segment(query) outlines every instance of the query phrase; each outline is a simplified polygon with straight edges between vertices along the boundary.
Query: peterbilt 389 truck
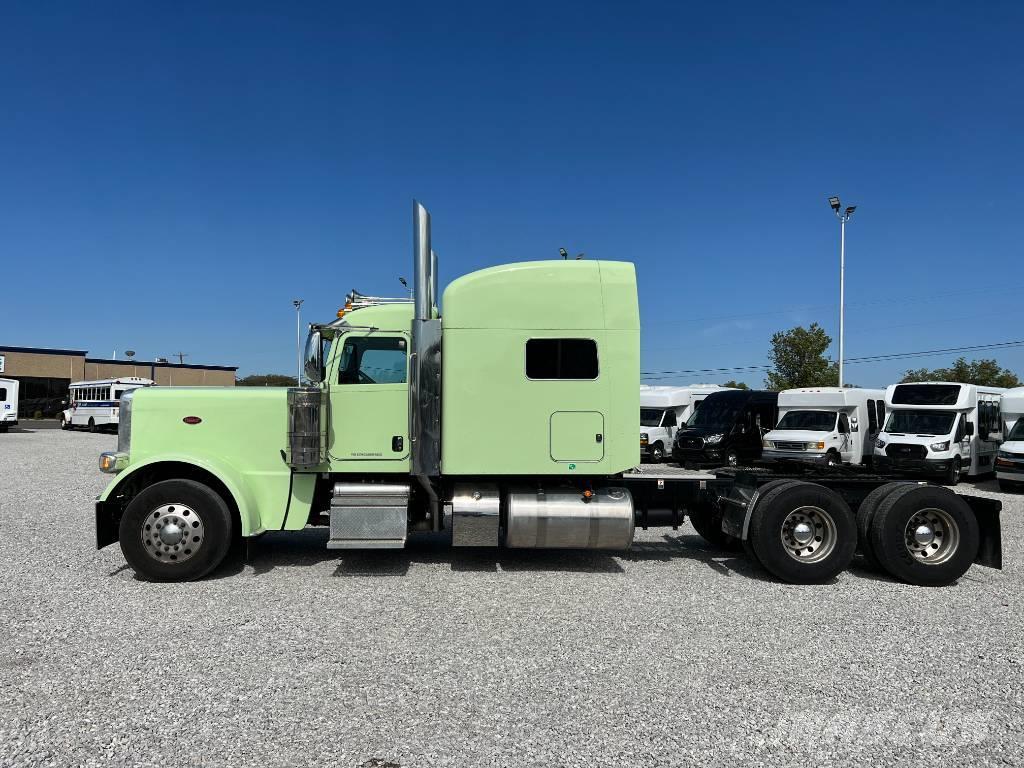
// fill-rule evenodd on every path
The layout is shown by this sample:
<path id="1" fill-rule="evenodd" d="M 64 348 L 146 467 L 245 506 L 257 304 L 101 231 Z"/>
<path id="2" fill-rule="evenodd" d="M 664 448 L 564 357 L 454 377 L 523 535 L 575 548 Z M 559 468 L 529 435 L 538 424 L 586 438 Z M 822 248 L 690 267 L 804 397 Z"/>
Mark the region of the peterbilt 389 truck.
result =
<path id="1" fill-rule="evenodd" d="M 144 388 L 123 394 L 117 451 L 101 454 L 100 469 L 115 476 L 96 502 L 97 547 L 119 542 L 128 564 L 144 578 L 168 581 L 198 579 L 215 569 L 238 539 L 320 525 L 328 531 L 328 549 L 399 549 L 420 532 L 449 534 L 453 547 L 629 549 L 636 527 L 679 526 L 686 517 L 716 547 L 743 549 L 774 576 L 795 583 L 827 582 L 850 563 L 858 546 L 865 559 L 900 579 L 922 585 L 948 584 L 975 563 L 1001 567 L 999 503 L 920 483 L 896 482 L 869 474 L 720 470 L 711 473 L 639 469 L 640 328 L 635 267 L 627 262 L 575 260 L 538 261 L 498 266 L 467 274 L 450 283 L 438 303 L 437 262 L 431 247 L 429 214 L 414 202 L 414 287 L 412 300 L 350 294 L 335 320 L 310 326 L 305 355 L 306 386 L 291 388 Z M 481 445 L 481 423 L 494 438 Z"/>

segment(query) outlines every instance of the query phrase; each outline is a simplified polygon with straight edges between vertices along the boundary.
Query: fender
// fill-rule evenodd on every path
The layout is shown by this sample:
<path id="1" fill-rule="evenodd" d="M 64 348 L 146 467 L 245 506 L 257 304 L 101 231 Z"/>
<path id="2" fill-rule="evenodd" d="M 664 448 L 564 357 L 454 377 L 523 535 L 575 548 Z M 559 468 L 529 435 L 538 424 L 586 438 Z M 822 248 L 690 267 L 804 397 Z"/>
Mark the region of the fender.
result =
<path id="1" fill-rule="evenodd" d="M 225 486 L 238 511 L 242 536 L 251 536 L 260 534 L 265 530 L 257 501 L 240 480 L 240 473 L 227 462 L 215 462 L 181 454 L 160 454 L 129 465 L 126 469 L 117 475 L 97 499 L 97 511 L 103 506 L 111 506 L 107 503 L 128 480 L 141 470 L 169 463 L 183 464 L 195 467 L 212 475 Z"/>

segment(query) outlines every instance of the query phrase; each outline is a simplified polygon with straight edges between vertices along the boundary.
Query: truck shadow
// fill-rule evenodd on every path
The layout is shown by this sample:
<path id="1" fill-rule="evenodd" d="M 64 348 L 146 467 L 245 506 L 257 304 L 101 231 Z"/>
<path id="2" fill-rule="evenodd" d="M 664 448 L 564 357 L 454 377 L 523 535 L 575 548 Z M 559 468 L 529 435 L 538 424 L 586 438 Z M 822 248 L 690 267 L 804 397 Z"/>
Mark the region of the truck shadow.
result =
<path id="1" fill-rule="evenodd" d="M 248 543 L 248 556 L 240 550 L 208 578 L 224 578 L 244 572 L 248 566 L 254 576 L 262 576 L 278 568 L 291 568 L 336 563 L 332 576 L 362 578 L 407 576 L 413 566 L 440 567 L 459 572 L 480 573 L 519 572 L 625 574 L 624 563 L 667 562 L 682 559 L 695 561 L 724 576 L 736 576 L 761 581 L 776 581 L 742 554 L 715 548 L 696 535 L 664 535 L 660 541 L 636 541 L 628 552 L 608 552 L 592 550 L 471 549 L 451 548 L 449 536 L 442 534 L 422 534 L 411 537 L 402 550 L 330 550 L 326 548 L 327 531 L 308 528 L 303 531 L 269 533 Z"/>

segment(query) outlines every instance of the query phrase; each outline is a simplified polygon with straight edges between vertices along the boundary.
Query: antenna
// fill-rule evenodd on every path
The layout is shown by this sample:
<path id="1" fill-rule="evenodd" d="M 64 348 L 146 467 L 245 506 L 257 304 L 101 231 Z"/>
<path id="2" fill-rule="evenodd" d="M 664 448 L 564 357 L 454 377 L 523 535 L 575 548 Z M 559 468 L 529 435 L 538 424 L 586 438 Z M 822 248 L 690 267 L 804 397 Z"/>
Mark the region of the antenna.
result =
<path id="1" fill-rule="evenodd" d="M 563 247 L 562 247 L 560 248 L 559 249 L 559 253 L 563 260 L 567 260 L 568 256 L 568 254 L 567 250 Z"/>
<path id="2" fill-rule="evenodd" d="M 188 354 L 181 352 L 177 352 L 179 353 L 171 353 L 175 356 L 179 356 L 179 364 L 184 364 L 184 358 L 189 356 Z"/>
<path id="3" fill-rule="evenodd" d="M 399 281 L 408 292 L 411 299 L 413 291 L 409 286 L 406 279 L 399 275 Z"/>

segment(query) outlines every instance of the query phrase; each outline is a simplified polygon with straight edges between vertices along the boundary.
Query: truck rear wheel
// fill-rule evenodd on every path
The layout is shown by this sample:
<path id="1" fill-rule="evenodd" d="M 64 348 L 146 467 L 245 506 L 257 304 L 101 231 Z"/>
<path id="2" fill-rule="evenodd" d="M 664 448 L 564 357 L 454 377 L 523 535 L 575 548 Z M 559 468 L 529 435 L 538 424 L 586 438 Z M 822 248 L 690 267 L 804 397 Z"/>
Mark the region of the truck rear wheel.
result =
<path id="1" fill-rule="evenodd" d="M 870 539 L 870 528 L 874 515 L 882 501 L 896 490 L 907 485 L 904 483 L 894 482 L 885 484 L 871 491 L 864 499 L 858 508 L 856 514 L 856 519 L 858 538 L 858 546 L 861 554 L 869 567 L 875 570 L 882 570 L 882 566 L 875 554 Z"/>
<path id="2" fill-rule="evenodd" d="M 722 530 L 722 524 L 723 514 L 716 504 L 706 503 L 691 507 L 687 512 L 691 524 L 700 536 L 712 545 L 720 549 L 731 551 L 736 551 L 741 547 L 740 540 Z"/>
<path id="3" fill-rule="evenodd" d="M 788 479 L 777 479 L 769 482 L 758 488 L 758 504 L 772 501 L 784 487 L 798 484 L 799 481 Z M 763 568 L 765 567 L 761 562 L 750 539 L 750 535 L 748 530 L 748 537 L 742 540 L 742 547 L 747 557 L 755 564 Z"/>
<path id="4" fill-rule="evenodd" d="M 966 502 L 950 490 L 933 486 L 906 485 L 891 493 L 879 506 L 869 527 L 873 552 L 887 572 L 899 580 L 922 586 L 942 586 L 953 582 L 968 570 L 978 551 L 980 536 L 977 520 Z"/>
<path id="5" fill-rule="evenodd" d="M 832 579 L 850 563 L 856 548 L 856 526 L 853 513 L 843 499 L 830 489 L 811 483 L 797 482 L 787 486 L 781 486 L 758 502 L 751 516 L 748 540 L 761 564 L 771 573 L 782 580 L 794 583 L 820 583 Z"/>
<path id="6" fill-rule="evenodd" d="M 222 497 L 206 485 L 190 480 L 176 479 L 158 482 L 144 489 L 129 503 L 120 521 L 119 536 L 122 551 L 127 562 L 140 576 L 153 581 L 187 581 L 201 578 L 219 565 L 227 553 L 231 542 L 232 520 L 230 510 Z"/>

